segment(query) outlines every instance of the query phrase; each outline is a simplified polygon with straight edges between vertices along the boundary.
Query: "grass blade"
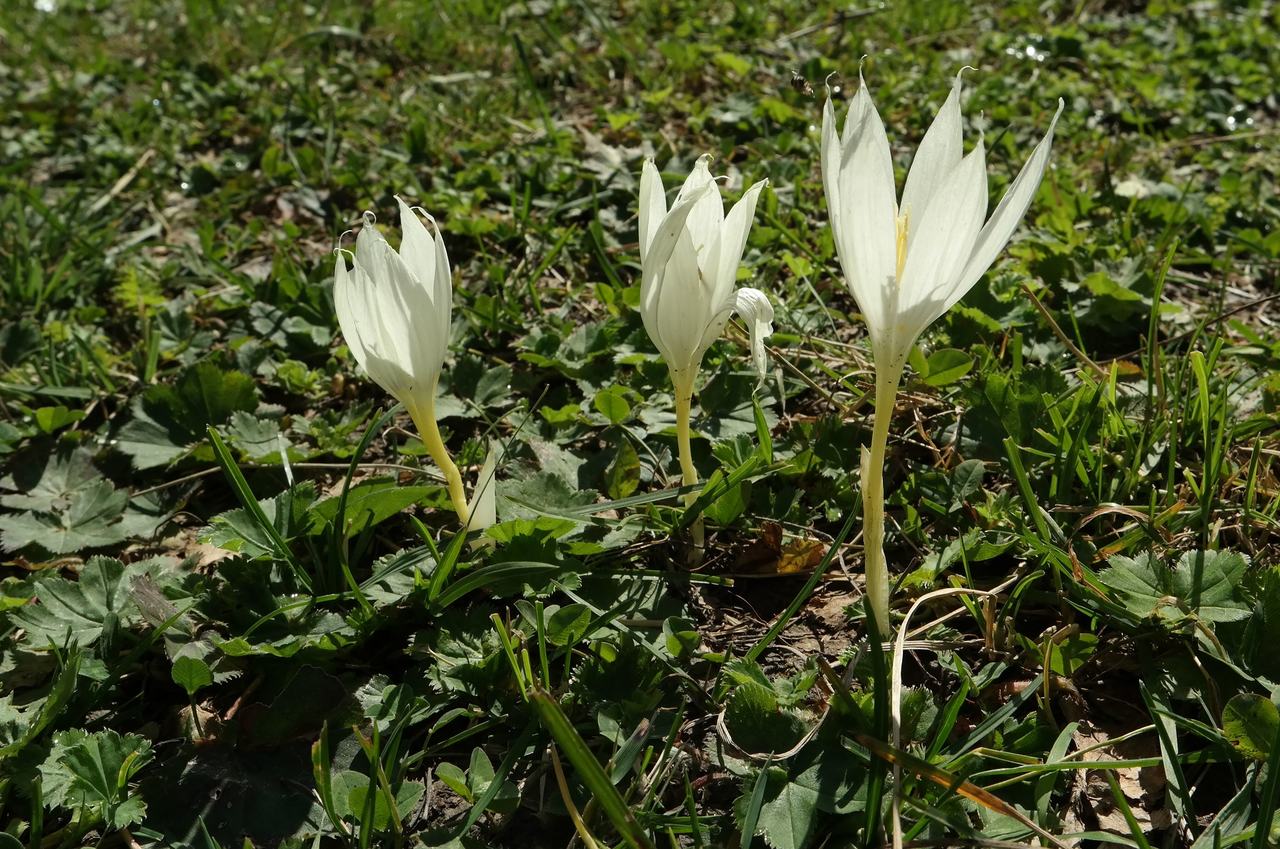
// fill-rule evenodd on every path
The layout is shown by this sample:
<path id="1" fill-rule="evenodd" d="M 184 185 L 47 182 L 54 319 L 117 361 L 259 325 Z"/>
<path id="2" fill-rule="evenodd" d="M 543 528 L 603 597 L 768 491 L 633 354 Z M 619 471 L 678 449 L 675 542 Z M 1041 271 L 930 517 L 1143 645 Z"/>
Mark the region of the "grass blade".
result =
<path id="1" fill-rule="evenodd" d="M 531 691 L 530 700 L 544 726 L 564 753 L 611 822 L 632 849 L 654 849 L 653 845 L 587 745 L 553 697 L 535 686 Z"/>

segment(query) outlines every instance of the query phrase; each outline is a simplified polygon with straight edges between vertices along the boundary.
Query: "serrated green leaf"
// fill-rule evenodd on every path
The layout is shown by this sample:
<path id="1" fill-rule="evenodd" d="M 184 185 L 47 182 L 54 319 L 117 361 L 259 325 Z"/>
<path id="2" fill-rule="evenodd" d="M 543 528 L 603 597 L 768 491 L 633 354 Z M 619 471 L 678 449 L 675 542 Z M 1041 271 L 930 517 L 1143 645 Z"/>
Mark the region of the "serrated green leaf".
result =
<path id="1" fill-rule="evenodd" d="M 190 453 L 202 445 L 209 425 L 223 425 L 235 411 L 252 412 L 258 405 L 257 389 L 252 378 L 243 372 L 221 369 L 212 362 L 204 361 L 185 370 L 172 385 L 158 385 L 149 388 L 130 405 L 133 419 L 122 428 L 115 446 L 132 458 L 135 468 L 143 469 L 168 464 Z"/>
<path id="2" fill-rule="evenodd" d="M 51 455 L 42 467 L 31 464 L 14 464 L 11 473 L 0 480 L 0 488 L 17 491 L 0 497 L 0 504 L 14 510 L 61 511 L 66 509 L 72 497 L 86 486 L 103 477 L 93 465 L 89 451 L 79 450 Z"/>
<path id="3" fill-rule="evenodd" d="M 46 808 L 53 809 L 73 806 L 74 802 L 70 794 L 73 776 L 71 772 L 62 761 L 67 749 L 81 741 L 87 736 L 88 732 L 81 729 L 71 729 L 54 734 L 52 744 L 48 754 L 38 768 L 41 781 L 41 792 Z"/>
<path id="4" fill-rule="evenodd" d="M 96 556 L 85 565 L 76 581 L 69 581 L 53 573 L 45 573 L 35 580 L 36 602 L 11 611 L 8 615 L 13 624 L 27 630 L 26 643 L 35 648 L 61 647 L 67 639 L 80 646 L 90 646 L 99 639 L 106 623 L 112 619 L 121 619 L 132 606 L 132 600 L 123 578 L 125 567 L 118 560 Z"/>
<path id="5" fill-rule="evenodd" d="M 68 793 L 78 804 L 95 810 L 109 828 L 118 829 L 140 821 L 145 811 L 143 800 L 129 797 L 128 783 L 137 771 L 150 761 L 152 754 L 150 742 L 138 735 L 121 735 L 111 729 L 87 735 L 66 747 L 60 761 L 72 775 Z"/>
<path id="6" fill-rule="evenodd" d="M 1176 620 L 1192 612 L 1203 620 L 1219 622 L 1240 620 L 1247 617 L 1251 608 L 1239 588 L 1248 562 L 1241 554 L 1228 551 L 1186 552 L 1173 569 L 1168 568 L 1150 553 L 1133 558 L 1117 555 L 1108 559 L 1109 567 L 1099 574 L 1100 581 L 1118 594 L 1127 609 L 1138 617 Z"/>
<path id="7" fill-rule="evenodd" d="M 728 700 L 725 711 L 725 723 L 736 745 L 745 751 L 756 754 L 777 753 L 788 750 L 802 738 L 807 729 L 800 717 L 788 710 L 781 708 L 772 686 L 767 687 L 754 681 L 747 681 L 735 687 Z"/>
<path id="8" fill-rule="evenodd" d="M 536 519 L 542 516 L 553 516 L 570 520 L 576 523 L 585 523 L 584 508 L 595 503 L 598 495 L 595 490 L 571 488 L 562 478 L 547 472 L 540 472 L 524 478 L 512 481 L 497 493 L 500 519 L 504 522 L 514 519 Z"/>
<path id="9" fill-rule="evenodd" d="M 245 459 L 255 462 L 280 462 L 281 450 L 288 452 L 290 445 L 287 439 L 283 438 L 279 423 L 272 419 L 259 418 L 243 410 L 236 410 L 231 414 L 226 431 L 227 440 L 239 450 Z"/>
<path id="10" fill-rule="evenodd" d="M 35 545 L 54 554 L 65 554 L 91 548 L 99 548 L 119 543 L 128 536 L 128 528 L 120 523 L 128 503 L 128 494 L 117 490 L 107 479 L 96 479 L 71 496 L 66 510 L 57 512 L 26 512 L 0 516 L 0 542 L 4 548 L 14 551 Z"/>

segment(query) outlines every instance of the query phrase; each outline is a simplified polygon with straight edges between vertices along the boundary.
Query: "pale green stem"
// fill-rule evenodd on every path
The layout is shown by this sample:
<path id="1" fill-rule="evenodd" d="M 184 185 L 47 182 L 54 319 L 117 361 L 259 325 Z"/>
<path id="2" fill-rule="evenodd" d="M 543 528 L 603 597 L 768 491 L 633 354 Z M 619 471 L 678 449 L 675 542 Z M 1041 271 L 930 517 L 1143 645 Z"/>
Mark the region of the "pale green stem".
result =
<path id="1" fill-rule="evenodd" d="M 891 633 L 889 617 L 889 577 L 883 549 L 884 529 L 884 499 L 883 474 L 888 436 L 902 369 L 898 367 L 876 371 L 875 414 L 868 461 L 862 481 L 864 517 L 864 556 L 866 576 L 866 590 L 882 637 L 887 638 Z"/>
<path id="2" fill-rule="evenodd" d="M 423 443 L 431 457 L 443 473 L 452 505 L 465 528 L 469 521 L 469 510 L 463 482 L 459 469 L 453 461 L 443 441 L 438 428 L 434 407 L 435 393 L 434 388 L 422 409 L 412 404 L 406 404 Z"/>
<path id="3" fill-rule="evenodd" d="M 698 485 L 698 474 L 692 459 L 690 419 L 695 373 L 679 374 L 673 371 L 672 376 L 675 392 L 678 448 L 682 472 L 682 484 L 687 487 Z M 695 549 L 703 549 L 705 540 L 704 523 L 700 516 L 691 527 L 691 531 Z M 697 499 L 698 492 L 689 492 L 685 497 L 686 506 L 692 505 Z"/>

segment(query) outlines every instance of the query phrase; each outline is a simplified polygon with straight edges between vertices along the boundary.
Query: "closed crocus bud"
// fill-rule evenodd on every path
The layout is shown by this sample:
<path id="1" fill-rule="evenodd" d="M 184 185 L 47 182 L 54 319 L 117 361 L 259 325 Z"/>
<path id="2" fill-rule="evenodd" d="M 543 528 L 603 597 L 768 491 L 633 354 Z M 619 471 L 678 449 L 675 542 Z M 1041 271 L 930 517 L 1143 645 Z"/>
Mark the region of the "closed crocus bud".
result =
<path id="1" fill-rule="evenodd" d="M 870 448 L 861 461 L 867 590 L 881 634 L 889 634 L 888 575 L 883 552 L 883 465 L 889 425 L 903 368 L 913 345 L 923 330 L 960 300 L 974 286 L 1005 246 L 1031 203 L 1047 167 L 1056 122 L 1064 107 L 1061 100 L 1048 130 L 989 218 L 984 146 L 981 139 L 964 155 L 960 106 L 961 79 L 958 73 L 953 88 L 918 148 L 899 203 L 887 134 L 860 74 L 860 89 L 848 108 L 842 132 L 837 130 L 835 112 L 829 97 L 825 105 L 821 154 L 823 181 L 836 248 L 846 282 L 867 325 L 876 373 L 876 413 Z"/>
<path id="2" fill-rule="evenodd" d="M 433 219 L 423 212 L 432 229 L 426 227 L 414 209 L 399 198 L 402 235 L 399 251 L 392 248 L 374 226 L 372 213 L 367 213 L 353 252 L 339 250 L 335 267 L 334 302 L 342 334 L 360 367 L 376 382 L 406 407 L 431 457 L 443 471 L 452 503 L 463 524 L 474 530 L 484 526 L 469 521 L 472 508 L 465 495 L 461 477 L 440 436 L 435 413 L 437 386 L 447 352 L 451 322 L 452 280 L 446 249 Z M 347 255 L 352 259 L 352 269 L 347 268 Z M 492 484 L 488 496 L 492 504 Z"/>
<path id="3" fill-rule="evenodd" d="M 706 350 L 723 332 L 730 317 L 736 312 L 749 326 L 754 364 L 763 379 L 766 366 L 764 339 L 772 332 L 773 308 L 763 292 L 748 287 L 735 288 L 737 272 L 751 226 L 759 193 L 769 181 L 755 182 L 725 216 L 719 189 L 709 170 L 710 156 L 701 156 L 668 210 L 660 174 L 651 158 L 643 164 L 639 203 L 639 242 L 642 268 L 641 311 L 645 328 L 670 370 L 676 394 L 677 432 L 684 484 L 689 487 L 699 482 L 690 447 L 690 407 L 696 377 Z M 702 524 L 693 526 L 695 547 L 702 547 Z M 696 493 L 687 494 L 687 503 L 696 500 Z"/>

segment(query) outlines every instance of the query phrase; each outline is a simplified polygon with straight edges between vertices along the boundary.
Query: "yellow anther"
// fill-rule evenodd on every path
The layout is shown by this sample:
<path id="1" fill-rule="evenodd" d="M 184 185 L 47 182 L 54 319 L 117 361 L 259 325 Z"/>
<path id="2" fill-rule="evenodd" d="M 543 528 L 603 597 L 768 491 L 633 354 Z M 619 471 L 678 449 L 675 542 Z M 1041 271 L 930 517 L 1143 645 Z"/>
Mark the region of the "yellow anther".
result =
<path id="1" fill-rule="evenodd" d="M 906 258 L 909 226 L 909 211 L 903 211 L 896 219 L 896 280 L 901 279 Z"/>

